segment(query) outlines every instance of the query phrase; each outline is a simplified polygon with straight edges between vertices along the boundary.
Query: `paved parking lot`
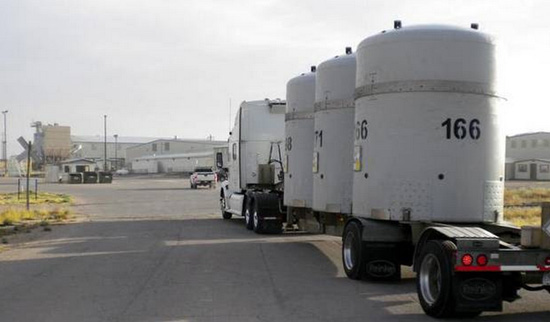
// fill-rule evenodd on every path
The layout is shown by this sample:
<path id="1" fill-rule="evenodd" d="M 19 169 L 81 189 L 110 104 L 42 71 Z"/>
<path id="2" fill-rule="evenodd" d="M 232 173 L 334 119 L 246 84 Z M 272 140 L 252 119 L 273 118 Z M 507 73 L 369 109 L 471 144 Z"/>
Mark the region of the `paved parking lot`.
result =
<path id="1" fill-rule="evenodd" d="M 217 191 L 205 189 L 191 190 L 186 179 L 174 178 L 117 178 L 112 185 L 42 185 L 42 190 L 70 193 L 76 197 L 74 208 L 80 217 L 77 223 L 53 227 L 53 232 L 36 231 L 26 243 L 18 244 L 0 254 L 0 321 L 253 321 L 375 321 L 430 320 L 422 312 L 417 302 L 413 273 L 406 269 L 404 279 L 398 283 L 375 283 L 351 281 L 345 277 L 341 265 L 339 237 L 293 233 L 275 236 L 257 235 L 245 229 L 241 219 L 222 220 L 218 210 Z M 477 320 L 504 321 L 548 321 L 550 317 L 550 294 L 522 292 L 524 299 L 512 304 L 505 304 L 505 312 L 484 314 Z M 13 180 L 0 182 L 0 191 L 14 191 Z"/>

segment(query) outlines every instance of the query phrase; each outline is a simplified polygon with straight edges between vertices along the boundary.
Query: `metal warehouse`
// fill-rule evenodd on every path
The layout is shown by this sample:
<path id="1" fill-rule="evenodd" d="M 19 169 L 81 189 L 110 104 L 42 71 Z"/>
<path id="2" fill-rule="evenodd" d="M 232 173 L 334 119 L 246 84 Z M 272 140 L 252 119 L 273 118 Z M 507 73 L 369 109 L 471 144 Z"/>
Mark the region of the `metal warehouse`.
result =
<path id="1" fill-rule="evenodd" d="M 164 173 L 192 173 L 196 167 L 210 167 L 214 168 L 214 150 L 208 152 L 187 153 L 179 154 L 175 154 L 155 155 L 139 157 L 132 160 L 131 168 L 133 173 L 149 174 Z"/>
<path id="2" fill-rule="evenodd" d="M 214 147 L 227 145 L 225 141 L 204 140 L 190 139 L 158 139 L 141 144 L 132 146 L 126 150 L 126 159 L 128 163 L 133 163 L 133 161 L 140 157 L 170 155 L 203 152 L 207 152 L 212 153 Z"/>
<path id="3" fill-rule="evenodd" d="M 159 138 L 142 137 L 108 136 L 106 141 L 107 153 L 107 158 L 108 168 L 121 168 L 126 166 L 128 159 L 126 154 L 127 149 L 138 145 L 158 139 Z M 71 157 L 76 158 L 84 158 L 93 160 L 97 162 L 101 169 L 105 155 L 105 136 L 97 136 L 71 136 L 73 152 Z"/>

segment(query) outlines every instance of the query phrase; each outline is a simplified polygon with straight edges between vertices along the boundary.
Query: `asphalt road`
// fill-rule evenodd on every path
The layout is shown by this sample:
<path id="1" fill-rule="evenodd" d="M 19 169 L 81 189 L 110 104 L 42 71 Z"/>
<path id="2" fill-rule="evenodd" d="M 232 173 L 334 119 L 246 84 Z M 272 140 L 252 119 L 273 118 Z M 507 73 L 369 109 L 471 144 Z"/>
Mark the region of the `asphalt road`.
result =
<path id="1" fill-rule="evenodd" d="M 287 234 L 276 236 L 257 235 L 245 229 L 242 219 L 222 220 L 218 210 L 217 190 L 190 190 L 185 179 L 152 179 L 118 179 L 111 185 L 42 185 L 42 190 L 69 192 L 77 198 L 75 208 L 81 220 L 77 223 L 53 227 L 51 232 L 38 231 L 26 237 L 26 243 L 17 243 L 21 237 L 12 238 L 13 246 L 0 254 L 0 321 L 212 321 L 419 321 L 432 320 L 424 315 L 417 301 L 413 274 L 406 269 L 404 279 L 398 283 L 377 283 L 352 281 L 346 278 L 341 267 L 339 238 L 321 235 Z M 504 312 L 482 314 L 478 321 L 548 321 L 550 317 L 550 294 L 522 292 L 523 299 L 505 306 Z M 0 191 L 14 191 L 13 181 L 1 181 Z"/>

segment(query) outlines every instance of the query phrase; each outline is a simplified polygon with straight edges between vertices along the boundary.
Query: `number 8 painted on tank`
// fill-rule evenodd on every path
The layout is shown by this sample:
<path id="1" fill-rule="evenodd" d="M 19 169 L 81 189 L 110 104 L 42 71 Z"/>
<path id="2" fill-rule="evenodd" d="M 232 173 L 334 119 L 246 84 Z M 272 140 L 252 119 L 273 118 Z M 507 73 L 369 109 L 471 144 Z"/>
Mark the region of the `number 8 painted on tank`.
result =
<path id="1" fill-rule="evenodd" d="M 292 149 L 292 137 L 288 137 L 286 140 L 286 142 L 285 147 L 287 151 L 291 151 Z"/>

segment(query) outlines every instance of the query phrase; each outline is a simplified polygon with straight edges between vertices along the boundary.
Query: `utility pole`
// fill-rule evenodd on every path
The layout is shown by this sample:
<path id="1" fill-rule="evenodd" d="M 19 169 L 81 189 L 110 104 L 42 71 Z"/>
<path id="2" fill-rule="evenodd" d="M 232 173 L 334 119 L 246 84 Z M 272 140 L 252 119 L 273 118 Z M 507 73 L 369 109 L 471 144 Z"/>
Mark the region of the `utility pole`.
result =
<path id="1" fill-rule="evenodd" d="M 104 171 L 108 171 L 107 166 L 107 127 L 106 129 L 107 123 L 107 115 L 104 115 Z"/>
<path id="2" fill-rule="evenodd" d="M 3 144 L 2 149 L 3 153 L 4 169 L 4 176 L 8 175 L 7 174 L 7 128 L 6 115 L 8 112 L 8 110 L 3 110 L 5 111 L 2 111 L 4 122 L 4 130 L 2 144 Z"/>
<path id="3" fill-rule="evenodd" d="M 27 166 L 26 179 L 26 209 L 29 210 L 30 208 L 30 186 L 29 188 L 30 182 L 31 162 L 32 143 L 30 140 L 28 143 Z"/>
<path id="4" fill-rule="evenodd" d="M 118 164 L 117 151 L 118 147 L 117 144 L 118 134 L 114 134 L 115 142 L 115 171 L 118 170 Z"/>

